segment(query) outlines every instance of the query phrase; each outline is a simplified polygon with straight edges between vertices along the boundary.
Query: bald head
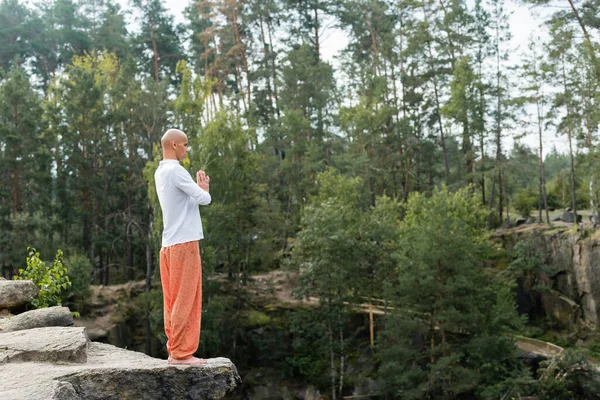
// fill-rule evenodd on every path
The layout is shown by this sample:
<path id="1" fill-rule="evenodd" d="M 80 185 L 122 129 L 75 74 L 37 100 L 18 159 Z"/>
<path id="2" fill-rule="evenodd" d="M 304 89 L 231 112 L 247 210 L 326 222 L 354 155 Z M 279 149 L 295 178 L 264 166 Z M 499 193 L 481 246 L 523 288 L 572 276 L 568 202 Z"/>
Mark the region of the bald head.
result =
<path id="1" fill-rule="evenodd" d="M 176 129 L 168 129 L 164 134 L 161 139 L 161 143 L 163 151 L 163 159 L 175 159 L 181 161 L 187 156 L 188 139 L 184 132 L 180 130 Z"/>
<path id="2" fill-rule="evenodd" d="M 161 139 L 161 145 L 164 147 L 167 142 L 171 141 L 187 141 L 187 137 L 183 131 L 176 129 L 168 129 L 164 134 Z"/>

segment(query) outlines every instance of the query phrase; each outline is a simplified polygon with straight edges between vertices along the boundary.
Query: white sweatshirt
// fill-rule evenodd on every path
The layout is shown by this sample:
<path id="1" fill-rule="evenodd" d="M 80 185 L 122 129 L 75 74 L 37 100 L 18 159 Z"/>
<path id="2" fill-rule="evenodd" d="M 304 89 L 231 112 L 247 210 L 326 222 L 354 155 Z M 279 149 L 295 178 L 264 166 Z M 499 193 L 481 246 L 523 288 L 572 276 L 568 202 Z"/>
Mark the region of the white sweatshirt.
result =
<path id="1" fill-rule="evenodd" d="M 163 221 L 162 247 L 167 247 L 182 243 L 203 239 L 203 232 L 199 209 L 198 205 L 209 205 L 212 199 L 208 192 L 200 188 L 187 171 L 181 166 L 177 160 L 162 160 L 155 173 L 155 183 L 159 201 L 162 209 Z"/>

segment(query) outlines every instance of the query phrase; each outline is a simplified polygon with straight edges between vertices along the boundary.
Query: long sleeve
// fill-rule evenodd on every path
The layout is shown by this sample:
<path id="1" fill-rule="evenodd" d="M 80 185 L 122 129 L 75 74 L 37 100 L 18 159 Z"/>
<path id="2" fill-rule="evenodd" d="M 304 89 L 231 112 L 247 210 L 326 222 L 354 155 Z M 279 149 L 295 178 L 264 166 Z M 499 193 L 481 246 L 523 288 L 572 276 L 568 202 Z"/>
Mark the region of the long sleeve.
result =
<path id="1" fill-rule="evenodd" d="M 200 188 L 196 182 L 194 182 L 192 178 L 188 172 L 182 167 L 176 169 L 173 175 L 173 182 L 174 186 L 180 189 L 190 197 L 193 201 L 195 203 L 199 205 L 207 205 L 211 203 L 211 198 L 210 194 L 206 191 Z"/>

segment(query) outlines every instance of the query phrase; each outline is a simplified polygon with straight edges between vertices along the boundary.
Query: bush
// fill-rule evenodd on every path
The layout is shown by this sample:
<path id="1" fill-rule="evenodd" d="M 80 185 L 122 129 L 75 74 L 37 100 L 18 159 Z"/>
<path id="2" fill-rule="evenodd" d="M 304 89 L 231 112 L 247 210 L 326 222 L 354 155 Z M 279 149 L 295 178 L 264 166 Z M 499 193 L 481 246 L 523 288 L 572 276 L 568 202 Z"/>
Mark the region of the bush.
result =
<path id="1" fill-rule="evenodd" d="M 598 373 L 594 367 L 590 365 L 583 353 L 577 350 L 571 350 L 567 349 L 561 356 L 551 358 L 543 363 L 540 372 L 539 370 L 540 377 L 537 383 L 537 394 L 540 400 L 568 400 L 590 398 L 589 394 L 596 394 L 600 389 L 598 382 Z"/>
<path id="2" fill-rule="evenodd" d="M 68 257 L 65 261 L 65 265 L 67 266 L 71 280 L 71 284 L 66 292 L 62 296 L 69 305 L 72 310 L 80 313 L 84 311 L 85 305 L 91 294 L 90 284 L 91 278 L 92 265 L 87 257 L 79 254 L 75 254 Z"/>
<path id="3" fill-rule="evenodd" d="M 529 189 L 525 189 L 517 193 L 514 200 L 514 206 L 521 216 L 525 218 L 529 218 L 532 210 L 538 206 L 538 196 Z"/>
<path id="4" fill-rule="evenodd" d="M 43 308 L 52 306 L 61 305 L 60 293 L 71 285 L 67 272 L 67 268 L 63 265 L 63 254 L 60 248 L 57 252 L 52 267 L 48 267 L 40 258 L 40 254 L 34 248 L 28 247 L 28 256 L 26 260 L 27 267 L 24 269 L 19 269 L 19 275 L 14 278 L 16 280 L 32 280 L 39 290 L 38 298 L 30 299 L 30 304 L 35 308 Z"/>

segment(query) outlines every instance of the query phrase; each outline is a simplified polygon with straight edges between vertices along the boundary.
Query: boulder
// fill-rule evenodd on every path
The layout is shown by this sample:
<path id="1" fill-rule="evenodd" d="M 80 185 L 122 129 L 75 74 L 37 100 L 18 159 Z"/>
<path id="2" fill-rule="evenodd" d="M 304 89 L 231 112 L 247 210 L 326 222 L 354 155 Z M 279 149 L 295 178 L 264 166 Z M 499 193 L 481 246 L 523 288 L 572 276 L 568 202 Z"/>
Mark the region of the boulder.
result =
<path id="1" fill-rule="evenodd" d="M 31 359 L 26 362 L 14 362 L 15 358 L 9 357 L 4 364 L 0 364 L 0 399 L 7 400 L 43 399 L 66 400 L 126 399 L 152 400 L 165 399 L 221 399 L 242 382 L 235 366 L 229 359 L 223 358 L 208 359 L 205 366 L 170 366 L 165 360 L 155 359 L 144 354 L 122 349 L 106 344 L 86 341 L 85 328 L 73 328 L 55 327 L 43 328 L 0 334 L 0 353 L 17 351 L 12 335 L 23 335 L 17 347 L 23 351 L 22 343 L 29 342 L 31 346 L 42 348 L 36 341 L 46 341 L 42 336 L 48 336 L 53 339 L 55 347 L 65 347 L 65 341 L 69 342 L 73 332 L 83 333 L 85 362 L 66 358 L 51 363 L 40 359 Z M 26 361 L 22 358 L 18 361 Z"/>
<path id="2" fill-rule="evenodd" d="M 568 298 L 557 291 L 553 290 L 542 293 L 541 298 L 542 306 L 546 315 L 561 328 L 573 330 L 576 329 L 577 323 L 581 316 L 581 310 L 578 304 L 573 300 Z"/>
<path id="3" fill-rule="evenodd" d="M 515 226 L 519 226 L 525 224 L 527 220 L 524 218 L 517 218 L 515 222 Z"/>
<path id="4" fill-rule="evenodd" d="M 575 220 L 575 215 L 572 211 L 568 210 L 563 211 L 562 220 L 566 222 L 573 223 Z M 577 221 L 579 224 L 582 220 L 582 216 L 578 214 L 577 217 Z"/>
<path id="5" fill-rule="evenodd" d="M 84 328 L 79 328 L 47 327 L 4 333 L 0 333 L 0 364 L 11 362 L 73 362 L 84 363 L 86 360 L 86 351 L 88 339 Z"/>
<path id="6" fill-rule="evenodd" d="M 30 311 L 18 315 L 0 319 L 0 332 L 9 332 L 43 327 L 62 326 L 72 326 L 74 322 L 73 317 L 68 307 L 49 307 Z"/>
<path id="7" fill-rule="evenodd" d="M 20 308 L 26 305 L 30 298 L 38 296 L 38 288 L 32 281 L 24 280 L 0 280 L 0 309 L 9 309 L 11 310 Z"/>

